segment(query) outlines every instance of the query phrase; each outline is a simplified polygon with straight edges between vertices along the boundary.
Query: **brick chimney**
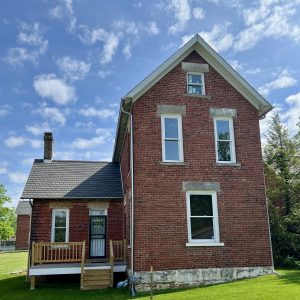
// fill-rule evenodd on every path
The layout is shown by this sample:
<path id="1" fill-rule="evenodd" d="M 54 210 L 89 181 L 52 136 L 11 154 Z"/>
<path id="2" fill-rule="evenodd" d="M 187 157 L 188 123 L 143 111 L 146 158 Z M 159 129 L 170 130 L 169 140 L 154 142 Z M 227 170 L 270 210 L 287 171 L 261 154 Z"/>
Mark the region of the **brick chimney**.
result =
<path id="1" fill-rule="evenodd" d="M 44 135 L 44 160 L 52 160 L 52 149 L 53 137 L 51 132 L 45 132 Z"/>

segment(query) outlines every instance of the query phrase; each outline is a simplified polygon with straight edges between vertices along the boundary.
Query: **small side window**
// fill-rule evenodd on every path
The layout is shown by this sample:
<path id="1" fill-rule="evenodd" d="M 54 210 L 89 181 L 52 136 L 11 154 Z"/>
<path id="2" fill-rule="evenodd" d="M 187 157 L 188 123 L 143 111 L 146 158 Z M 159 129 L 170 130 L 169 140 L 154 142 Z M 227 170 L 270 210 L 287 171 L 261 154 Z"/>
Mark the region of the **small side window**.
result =
<path id="1" fill-rule="evenodd" d="M 175 115 L 162 115 L 161 119 L 162 123 L 162 146 L 163 162 L 183 162 L 183 155 L 182 132 L 182 123 L 181 116 Z"/>
<path id="2" fill-rule="evenodd" d="M 51 241 L 54 242 L 68 242 L 69 238 L 69 210 L 67 209 L 53 209 L 52 214 L 52 234 Z"/>
<path id="3" fill-rule="evenodd" d="M 187 93 L 190 94 L 201 95 L 205 95 L 205 91 L 204 74 L 202 73 L 187 73 Z"/>
<path id="4" fill-rule="evenodd" d="M 215 118 L 214 121 L 215 138 L 216 156 L 216 161 L 222 163 L 234 163 L 236 162 L 234 137 L 233 122 L 232 118 L 227 118 L 223 117 L 225 118 Z"/>

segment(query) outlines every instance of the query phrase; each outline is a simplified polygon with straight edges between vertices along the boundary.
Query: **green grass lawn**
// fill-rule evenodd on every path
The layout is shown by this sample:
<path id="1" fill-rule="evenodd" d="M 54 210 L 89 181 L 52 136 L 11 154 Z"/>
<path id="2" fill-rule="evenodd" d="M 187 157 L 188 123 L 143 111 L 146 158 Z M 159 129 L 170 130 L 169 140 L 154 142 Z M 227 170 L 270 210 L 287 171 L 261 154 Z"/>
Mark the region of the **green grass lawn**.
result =
<path id="1" fill-rule="evenodd" d="M 175 299 L 244 299 L 267 299 L 300 299 L 300 270 L 280 270 L 281 277 L 273 275 L 266 276 L 258 278 L 237 281 L 230 283 L 190 289 L 178 290 L 156 291 L 154 294 L 154 299 L 172 300 Z M 27 256 L 27 252 L 17 252 L 13 253 L 0 253 L 0 299 L 3 300 L 36 300 L 40 299 L 44 300 L 53 299 L 65 300 L 90 299 L 103 299 L 107 300 L 114 299 L 131 299 L 128 293 L 127 289 L 109 289 L 97 291 L 80 291 L 79 286 L 79 282 L 70 284 L 61 282 L 53 283 L 38 283 L 36 290 L 30 292 L 28 283 L 26 284 L 24 275 L 13 275 L 9 273 L 12 272 L 26 269 Z M 138 293 L 137 299 L 149 299 L 149 295 Z"/>

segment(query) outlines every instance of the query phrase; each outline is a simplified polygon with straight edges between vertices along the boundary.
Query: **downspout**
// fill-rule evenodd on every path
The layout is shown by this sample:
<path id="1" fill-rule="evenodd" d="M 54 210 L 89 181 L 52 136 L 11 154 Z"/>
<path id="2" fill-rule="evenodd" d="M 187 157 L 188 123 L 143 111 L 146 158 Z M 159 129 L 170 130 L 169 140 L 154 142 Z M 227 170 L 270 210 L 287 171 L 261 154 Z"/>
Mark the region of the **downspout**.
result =
<path id="1" fill-rule="evenodd" d="M 131 208 L 130 206 L 131 212 L 130 214 L 131 218 L 130 231 L 130 235 L 131 265 L 131 272 L 133 276 L 134 274 L 134 173 L 133 144 L 133 117 L 131 112 L 128 112 L 123 109 L 123 107 L 121 107 L 121 111 L 126 114 L 129 115 L 130 121 L 130 163 L 131 183 Z"/>
<path id="2" fill-rule="evenodd" d="M 29 271 L 31 259 L 31 239 L 32 223 L 32 218 L 33 204 L 33 200 L 31 199 L 29 199 L 29 203 L 31 207 L 31 210 L 29 226 L 28 243 L 28 251 L 27 268 L 26 281 L 28 284 L 29 280 Z"/>

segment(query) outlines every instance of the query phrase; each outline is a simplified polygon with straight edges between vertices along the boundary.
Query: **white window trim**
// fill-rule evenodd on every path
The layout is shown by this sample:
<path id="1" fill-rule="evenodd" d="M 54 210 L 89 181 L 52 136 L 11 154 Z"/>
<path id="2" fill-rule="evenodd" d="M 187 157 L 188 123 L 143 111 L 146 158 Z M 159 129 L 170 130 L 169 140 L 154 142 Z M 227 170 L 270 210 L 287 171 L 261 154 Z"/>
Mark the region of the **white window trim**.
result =
<path id="1" fill-rule="evenodd" d="M 229 117 L 215 117 L 214 120 L 214 130 L 215 144 L 215 148 L 216 162 L 218 163 L 225 164 L 229 164 L 236 163 L 235 141 L 234 133 L 233 118 Z M 230 145 L 231 160 L 229 161 L 222 161 L 218 160 L 218 146 L 217 141 L 218 143 L 217 134 L 217 122 L 218 120 L 222 120 L 229 121 Z"/>
<path id="2" fill-rule="evenodd" d="M 168 114 L 164 114 L 162 115 L 161 116 L 161 125 L 162 149 L 162 161 L 165 162 L 184 162 L 183 151 L 183 146 L 182 127 L 182 116 L 180 115 Z M 170 118 L 177 119 L 178 123 L 178 135 L 179 153 L 179 160 L 168 160 L 166 159 L 165 146 L 165 120 L 166 118 Z"/>
<path id="3" fill-rule="evenodd" d="M 217 203 L 217 195 L 216 191 L 207 191 L 202 190 L 204 191 L 187 191 L 186 194 L 187 216 L 188 238 L 188 243 L 186 243 L 186 246 L 224 246 L 224 243 L 220 243 L 219 226 L 218 210 Z M 214 235 L 214 239 L 192 239 L 191 232 L 191 225 L 190 204 L 190 196 L 193 195 L 212 195 L 213 219 Z"/>
<path id="4" fill-rule="evenodd" d="M 54 241 L 55 235 L 55 213 L 58 211 L 62 211 L 66 212 L 66 238 L 65 242 L 69 242 L 69 209 L 53 209 L 52 212 L 52 221 L 51 238 L 51 242 L 56 242 Z"/>
<path id="5" fill-rule="evenodd" d="M 187 88 L 187 94 L 190 95 L 197 95 L 202 96 L 206 95 L 205 88 L 205 82 L 204 73 L 196 72 L 187 72 L 186 76 Z M 193 83 L 189 83 L 188 79 L 188 75 L 200 75 L 202 78 L 202 84 Z M 189 93 L 189 85 L 198 86 L 202 86 L 202 94 Z"/>

